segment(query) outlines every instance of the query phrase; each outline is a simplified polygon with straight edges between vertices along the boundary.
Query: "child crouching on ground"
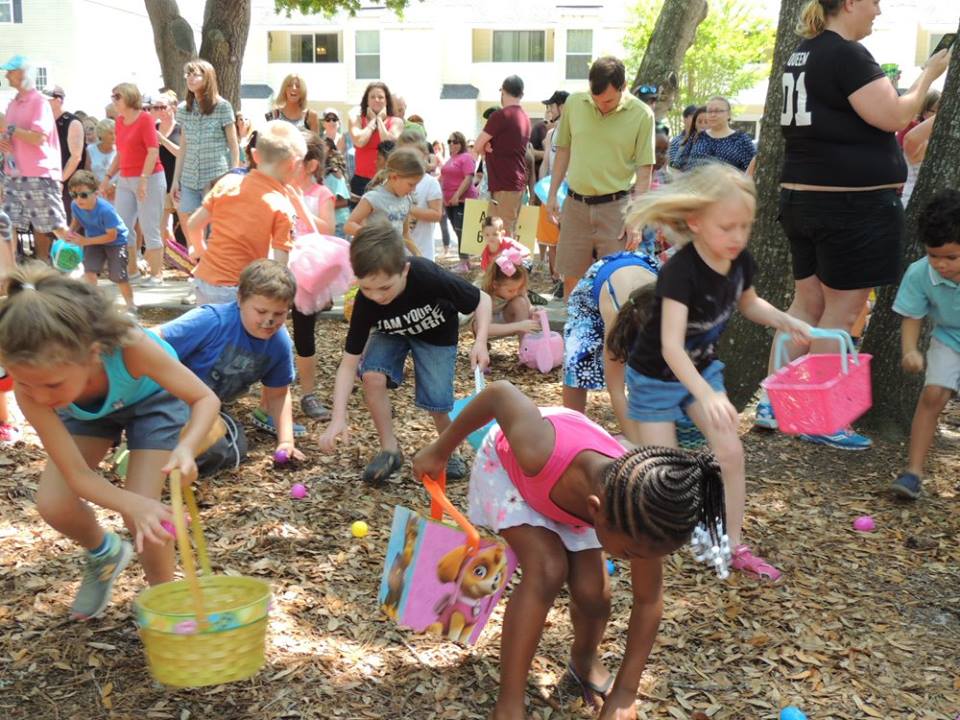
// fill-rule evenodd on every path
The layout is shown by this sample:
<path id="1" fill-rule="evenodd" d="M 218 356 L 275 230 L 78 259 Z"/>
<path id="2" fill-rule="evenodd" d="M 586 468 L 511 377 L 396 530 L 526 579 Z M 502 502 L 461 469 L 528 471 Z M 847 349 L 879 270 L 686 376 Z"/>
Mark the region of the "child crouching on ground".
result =
<path id="1" fill-rule="evenodd" d="M 527 294 L 528 284 L 528 272 L 519 253 L 511 248 L 501 252 L 485 271 L 480 286 L 492 298 L 492 320 L 488 336 L 492 338 L 516 335 L 521 340 L 526 333 L 540 331 L 540 322 L 533 317 L 533 310 Z"/>
<path id="2" fill-rule="evenodd" d="M 894 480 L 892 488 L 897 495 L 915 500 L 921 491 L 925 460 L 935 434 L 939 417 L 946 405 L 960 390 L 960 190 L 944 190 L 929 203 L 919 217 L 919 232 L 927 256 L 911 264 L 904 275 L 893 306 L 894 311 L 902 316 L 902 365 L 907 372 L 920 373 L 924 368 L 924 358 L 917 347 L 925 317 L 929 317 L 933 325 L 932 335 L 926 358 L 927 367 L 924 387 L 917 404 L 912 424 L 907 468 Z"/>
<path id="3" fill-rule="evenodd" d="M 88 502 L 121 513 L 134 540 L 149 584 L 173 580 L 174 554 L 170 536 L 160 523 L 173 520 L 171 510 L 159 501 L 168 473 L 179 469 L 186 484 L 198 476 L 194 458 L 216 419 L 220 404 L 214 394 L 178 361 L 171 346 L 118 311 L 113 303 L 97 288 L 34 263 L 14 271 L 8 279 L 9 296 L 0 307 L 0 361 L 12 374 L 17 402 L 27 421 L 33 426 L 50 459 L 40 477 L 36 498 L 38 513 L 50 526 L 87 550 L 84 577 L 72 606 L 72 617 L 85 620 L 99 615 L 109 602 L 113 582 L 131 559 L 132 546 L 101 526 Z M 99 463 L 124 434 L 131 454 L 124 488 L 117 487 L 98 473 Z"/>
<path id="4" fill-rule="evenodd" d="M 276 451 L 303 460 L 303 455 L 295 448 L 290 385 L 293 380 L 293 358 L 290 338 L 284 324 L 296 291 L 296 285 L 292 273 L 283 265 L 273 260 L 259 259 L 250 264 L 240 275 L 237 300 L 230 303 L 201 306 L 160 327 L 159 335 L 173 347 L 182 362 L 212 390 L 223 404 L 228 404 L 245 394 L 253 383 L 262 382 L 262 403 L 271 417 L 278 418 Z M 227 430 L 225 437 L 198 459 L 201 472 L 208 475 L 224 467 L 239 465 L 244 457 L 247 445 L 242 425 L 226 412 L 222 412 Z"/>
<path id="5" fill-rule="evenodd" d="M 406 355 L 413 354 L 416 406 L 428 412 L 440 433 L 451 423 L 448 414 L 453 408 L 459 313 L 476 315 L 475 340 L 470 353 L 471 365 L 485 368 L 489 361 L 486 348 L 491 315 L 491 302 L 488 294 L 425 258 L 407 257 L 398 231 L 387 223 L 375 222 L 365 225 L 354 238 L 350 250 L 350 261 L 359 286 L 342 357 L 336 376 L 331 423 L 320 439 L 320 447 L 328 453 L 348 430 L 347 405 L 359 366 L 367 405 L 377 430 L 381 450 L 364 469 L 362 479 L 371 485 L 381 484 L 402 466 L 403 458 L 393 427 L 388 390 L 403 383 Z M 447 476 L 454 479 L 466 477 L 466 463 L 457 455 L 450 455 Z"/>
<path id="6" fill-rule="evenodd" d="M 72 214 L 70 241 L 83 247 L 84 280 L 96 286 L 98 276 L 106 262 L 110 280 L 116 284 L 130 311 L 136 311 L 133 293 L 128 280 L 128 231 L 121 217 L 110 203 L 98 196 L 98 184 L 92 172 L 78 169 L 71 177 L 68 183 Z M 75 232 L 81 228 L 84 232 L 83 236 Z"/>
<path id="7" fill-rule="evenodd" d="M 634 718 L 639 682 L 657 633 L 663 609 L 662 558 L 687 544 L 696 526 L 703 525 L 713 544 L 722 545 L 723 487 L 718 466 L 711 457 L 663 447 L 642 447 L 628 453 L 607 432 L 578 412 L 560 408 L 539 408 L 510 382 L 494 381 L 471 401 L 438 439 L 415 455 L 413 473 L 437 478 L 451 453 L 471 431 L 495 419 L 474 459 L 468 492 L 470 520 L 502 535 L 516 553 L 523 573 L 506 606 L 501 637 L 500 693 L 491 718 L 512 720 L 526 717 L 524 701 L 530 668 L 549 612 L 564 584 L 569 590 L 574 638 L 567 666 L 568 676 L 589 706 L 603 704 L 601 718 Z M 610 613 L 610 584 L 603 553 L 629 561 L 633 600 L 626 640 L 626 653 L 615 677 L 601 662 L 598 651 Z"/>

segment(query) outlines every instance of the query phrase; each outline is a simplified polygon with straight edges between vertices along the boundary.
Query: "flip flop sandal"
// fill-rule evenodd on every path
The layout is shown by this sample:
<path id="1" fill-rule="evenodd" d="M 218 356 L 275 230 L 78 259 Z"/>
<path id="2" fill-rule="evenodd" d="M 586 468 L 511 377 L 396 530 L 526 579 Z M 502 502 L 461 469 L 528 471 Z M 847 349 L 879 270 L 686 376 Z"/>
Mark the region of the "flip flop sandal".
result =
<path id="1" fill-rule="evenodd" d="M 604 684 L 600 686 L 580 677 L 573 668 L 572 664 L 568 663 L 567 668 L 567 673 L 579 690 L 585 705 L 589 707 L 598 707 L 597 698 L 605 701 L 609 693 L 614 682 L 614 675 L 611 673 Z"/>
<path id="2" fill-rule="evenodd" d="M 403 457 L 401 451 L 384 451 L 378 453 L 365 468 L 362 474 L 362 480 L 366 483 L 373 486 L 380 486 L 392 475 L 402 467 L 403 461 Z"/>
<path id="3" fill-rule="evenodd" d="M 742 543 L 733 550 L 730 566 L 735 569 L 753 576 L 759 580 L 765 580 L 771 582 L 775 582 L 781 578 L 782 574 L 779 570 L 763 559 L 754 555 L 748 546 Z"/>

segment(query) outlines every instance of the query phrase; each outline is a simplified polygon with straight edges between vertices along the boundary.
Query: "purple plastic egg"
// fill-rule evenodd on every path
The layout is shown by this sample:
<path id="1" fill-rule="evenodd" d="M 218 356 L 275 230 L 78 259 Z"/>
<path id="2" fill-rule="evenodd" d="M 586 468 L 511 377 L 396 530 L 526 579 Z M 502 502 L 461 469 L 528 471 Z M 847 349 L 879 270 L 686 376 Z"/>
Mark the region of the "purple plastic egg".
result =
<path id="1" fill-rule="evenodd" d="M 284 449 L 278 449 L 274 454 L 274 459 L 275 463 L 280 464 L 286 464 L 290 459 L 290 455 L 288 451 Z"/>
<path id="2" fill-rule="evenodd" d="M 876 526 L 874 519 L 868 515 L 864 515 L 856 518 L 853 522 L 853 528 L 860 532 L 871 532 L 875 530 Z"/>
<path id="3" fill-rule="evenodd" d="M 291 488 L 290 492 L 290 496 L 294 499 L 302 499 L 307 496 L 308 492 L 306 487 L 300 483 L 295 483 Z"/>

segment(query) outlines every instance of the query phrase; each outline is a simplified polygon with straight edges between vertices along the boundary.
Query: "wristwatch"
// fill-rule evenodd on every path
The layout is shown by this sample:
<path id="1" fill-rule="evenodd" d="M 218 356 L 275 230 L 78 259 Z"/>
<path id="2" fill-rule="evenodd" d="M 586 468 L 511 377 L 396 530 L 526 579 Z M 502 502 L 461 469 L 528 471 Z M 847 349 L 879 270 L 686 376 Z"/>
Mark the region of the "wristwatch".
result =
<path id="1" fill-rule="evenodd" d="M 9 124 L 3 134 L 8 139 L 12 139 L 15 132 L 17 128 L 14 124 Z"/>

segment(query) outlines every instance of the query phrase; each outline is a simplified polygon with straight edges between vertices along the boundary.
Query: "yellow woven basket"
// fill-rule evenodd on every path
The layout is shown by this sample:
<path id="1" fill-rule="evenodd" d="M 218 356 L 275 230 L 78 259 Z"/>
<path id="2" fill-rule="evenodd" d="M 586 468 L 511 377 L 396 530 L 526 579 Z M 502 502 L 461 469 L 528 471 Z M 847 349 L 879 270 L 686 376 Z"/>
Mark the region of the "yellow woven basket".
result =
<path id="1" fill-rule="evenodd" d="M 195 498 L 189 485 L 181 490 L 179 472 L 171 475 L 171 496 L 178 547 L 182 558 L 185 579 L 161 584 L 142 591 L 135 602 L 136 616 L 150 671 L 157 681 L 175 687 L 199 687 L 241 680 L 253 675 L 265 664 L 265 643 L 271 591 L 267 583 L 254 578 L 212 575 Z M 184 498 L 192 520 L 192 534 L 203 575 L 197 577 L 184 515 L 183 502 Z"/>

